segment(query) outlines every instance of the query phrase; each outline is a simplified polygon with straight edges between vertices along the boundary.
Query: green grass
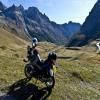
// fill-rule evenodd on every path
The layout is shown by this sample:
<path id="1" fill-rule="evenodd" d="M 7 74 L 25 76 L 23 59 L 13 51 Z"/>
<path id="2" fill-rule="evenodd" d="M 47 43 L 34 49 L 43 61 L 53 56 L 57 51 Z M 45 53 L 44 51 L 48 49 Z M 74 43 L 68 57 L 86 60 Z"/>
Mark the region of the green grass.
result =
<path id="1" fill-rule="evenodd" d="M 63 48 L 65 47 L 60 47 L 53 44 L 48 43 L 44 42 L 46 43 L 40 43 L 38 47 L 40 54 L 43 57 L 41 58 L 46 58 L 48 54 L 48 52 L 55 50 L 58 55 L 58 56 L 65 57 L 64 59 L 58 59 L 57 63 L 58 69 L 57 67 L 56 78 L 56 83 L 55 87 L 52 92 L 52 93 L 48 99 L 49 100 L 99 100 L 100 98 L 100 55 L 97 55 L 90 47 L 90 50 L 86 48 L 85 47 L 80 50 L 70 50 Z M 25 78 L 24 72 L 24 68 L 25 64 L 23 61 L 23 57 L 24 59 L 26 55 L 26 52 L 27 42 L 24 41 L 9 33 L 2 29 L 0 29 L 0 31 L 5 34 L 1 34 L 0 32 L 0 89 L 1 91 L 3 86 L 4 87 L 11 85 L 17 81 L 21 79 Z M 39 83 L 35 85 L 41 86 L 42 83 L 41 82 L 37 82 Z M 33 81 L 30 82 L 33 83 Z"/>

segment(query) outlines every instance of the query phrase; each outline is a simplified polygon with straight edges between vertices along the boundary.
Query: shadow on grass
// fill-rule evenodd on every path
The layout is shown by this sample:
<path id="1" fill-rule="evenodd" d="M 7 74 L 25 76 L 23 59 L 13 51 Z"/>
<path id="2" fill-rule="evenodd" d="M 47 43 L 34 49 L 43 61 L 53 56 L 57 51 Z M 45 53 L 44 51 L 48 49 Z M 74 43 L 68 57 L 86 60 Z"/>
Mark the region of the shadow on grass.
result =
<path id="1" fill-rule="evenodd" d="M 70 59 L 74 57 L 69 57 L 59 56 L 58 59 Z"/>
<path id="2" fill-rule="evenodd" d="M 27 83 L 30 81 L 27 79 L 23 79 L 21 80 L 20 80 L 9 87 L 8 92 L 6 95 L 0 97 L 0 100 L 46 100 L 50 95 L 52 91 L 52 89 L 48 89 L 47 87 L 40 89 L 35 85 L 31 83 Z"/>
<path id="3" fill-rule="evenodd" d="M 66 49 L 73 50 L 81 50 L 81 48 L 79 47 L 66 47 Z"/>

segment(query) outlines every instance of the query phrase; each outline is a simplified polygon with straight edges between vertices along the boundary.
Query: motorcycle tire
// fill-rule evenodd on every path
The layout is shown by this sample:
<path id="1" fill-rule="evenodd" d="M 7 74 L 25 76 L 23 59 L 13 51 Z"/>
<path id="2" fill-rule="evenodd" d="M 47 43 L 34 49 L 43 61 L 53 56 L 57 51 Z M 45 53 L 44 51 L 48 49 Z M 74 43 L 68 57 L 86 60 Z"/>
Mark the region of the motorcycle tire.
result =
<path id="1" fill-rule="evenodd" d="M 24 71 L 25 72 L 25 76 L 29 79 L 31 79 L 33 76 L 34 71 L 34 67 L 30 64 L 26 64 Z"/>

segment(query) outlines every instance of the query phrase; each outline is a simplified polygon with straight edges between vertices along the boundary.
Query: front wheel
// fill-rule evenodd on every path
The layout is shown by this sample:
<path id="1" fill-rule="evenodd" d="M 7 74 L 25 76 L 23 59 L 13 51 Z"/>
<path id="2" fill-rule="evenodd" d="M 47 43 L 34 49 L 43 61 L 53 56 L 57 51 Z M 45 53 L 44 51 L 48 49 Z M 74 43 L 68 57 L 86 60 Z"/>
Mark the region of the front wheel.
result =
<path id="1" fill-rule="evenodd" d="M 25 76 L 29 79 L 31 79 L 33 75 L 34 67 L 30 64 L 26 64 L 24 71 L 25 72 Z"/>
<path id="2" fill-rule="evenodd" d="M 53 75 L 52 77 L 48 78 L 46 82 L 45 83 L 48 88 L 54 88 L 55 84 L 55 79 Z"/>

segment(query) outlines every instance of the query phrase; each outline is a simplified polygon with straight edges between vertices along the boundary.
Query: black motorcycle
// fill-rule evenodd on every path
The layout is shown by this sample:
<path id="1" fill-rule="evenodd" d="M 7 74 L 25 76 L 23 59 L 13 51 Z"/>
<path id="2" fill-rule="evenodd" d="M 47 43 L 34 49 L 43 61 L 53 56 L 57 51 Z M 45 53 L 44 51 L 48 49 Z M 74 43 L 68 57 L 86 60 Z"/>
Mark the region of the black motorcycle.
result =
<path id="1" fill-rule="evenodd" d="M 54 65 L 52 69 L 51 69 L 53 73 L 53 74 L 51 77 L 48 72 L 46 71 L 48 70 L 41 69 L 44 67 L 42 67 L 44 63 L 42 62 L 43 63 L 39 65 L 35 64 L 29 62 L 29 64 L 28 62 L 25 66 L 25 71 L 24 69 L 25 73 L 25 76 L 29 79 L 34 78 L 41 81 L 42 82 L 44 82 L 48 88 L 53 88 L 55 84 L 55 80 L 54 73 L 56 69 L 56 68 Z M 51 59 L 55 58 L 53 55 L 55 54 L 51 54 L 51 56 L 49 53 L 48 57 L 50 61 Z M 54 60 L 55 60 L 56 59 L 54 59 Z"/>

